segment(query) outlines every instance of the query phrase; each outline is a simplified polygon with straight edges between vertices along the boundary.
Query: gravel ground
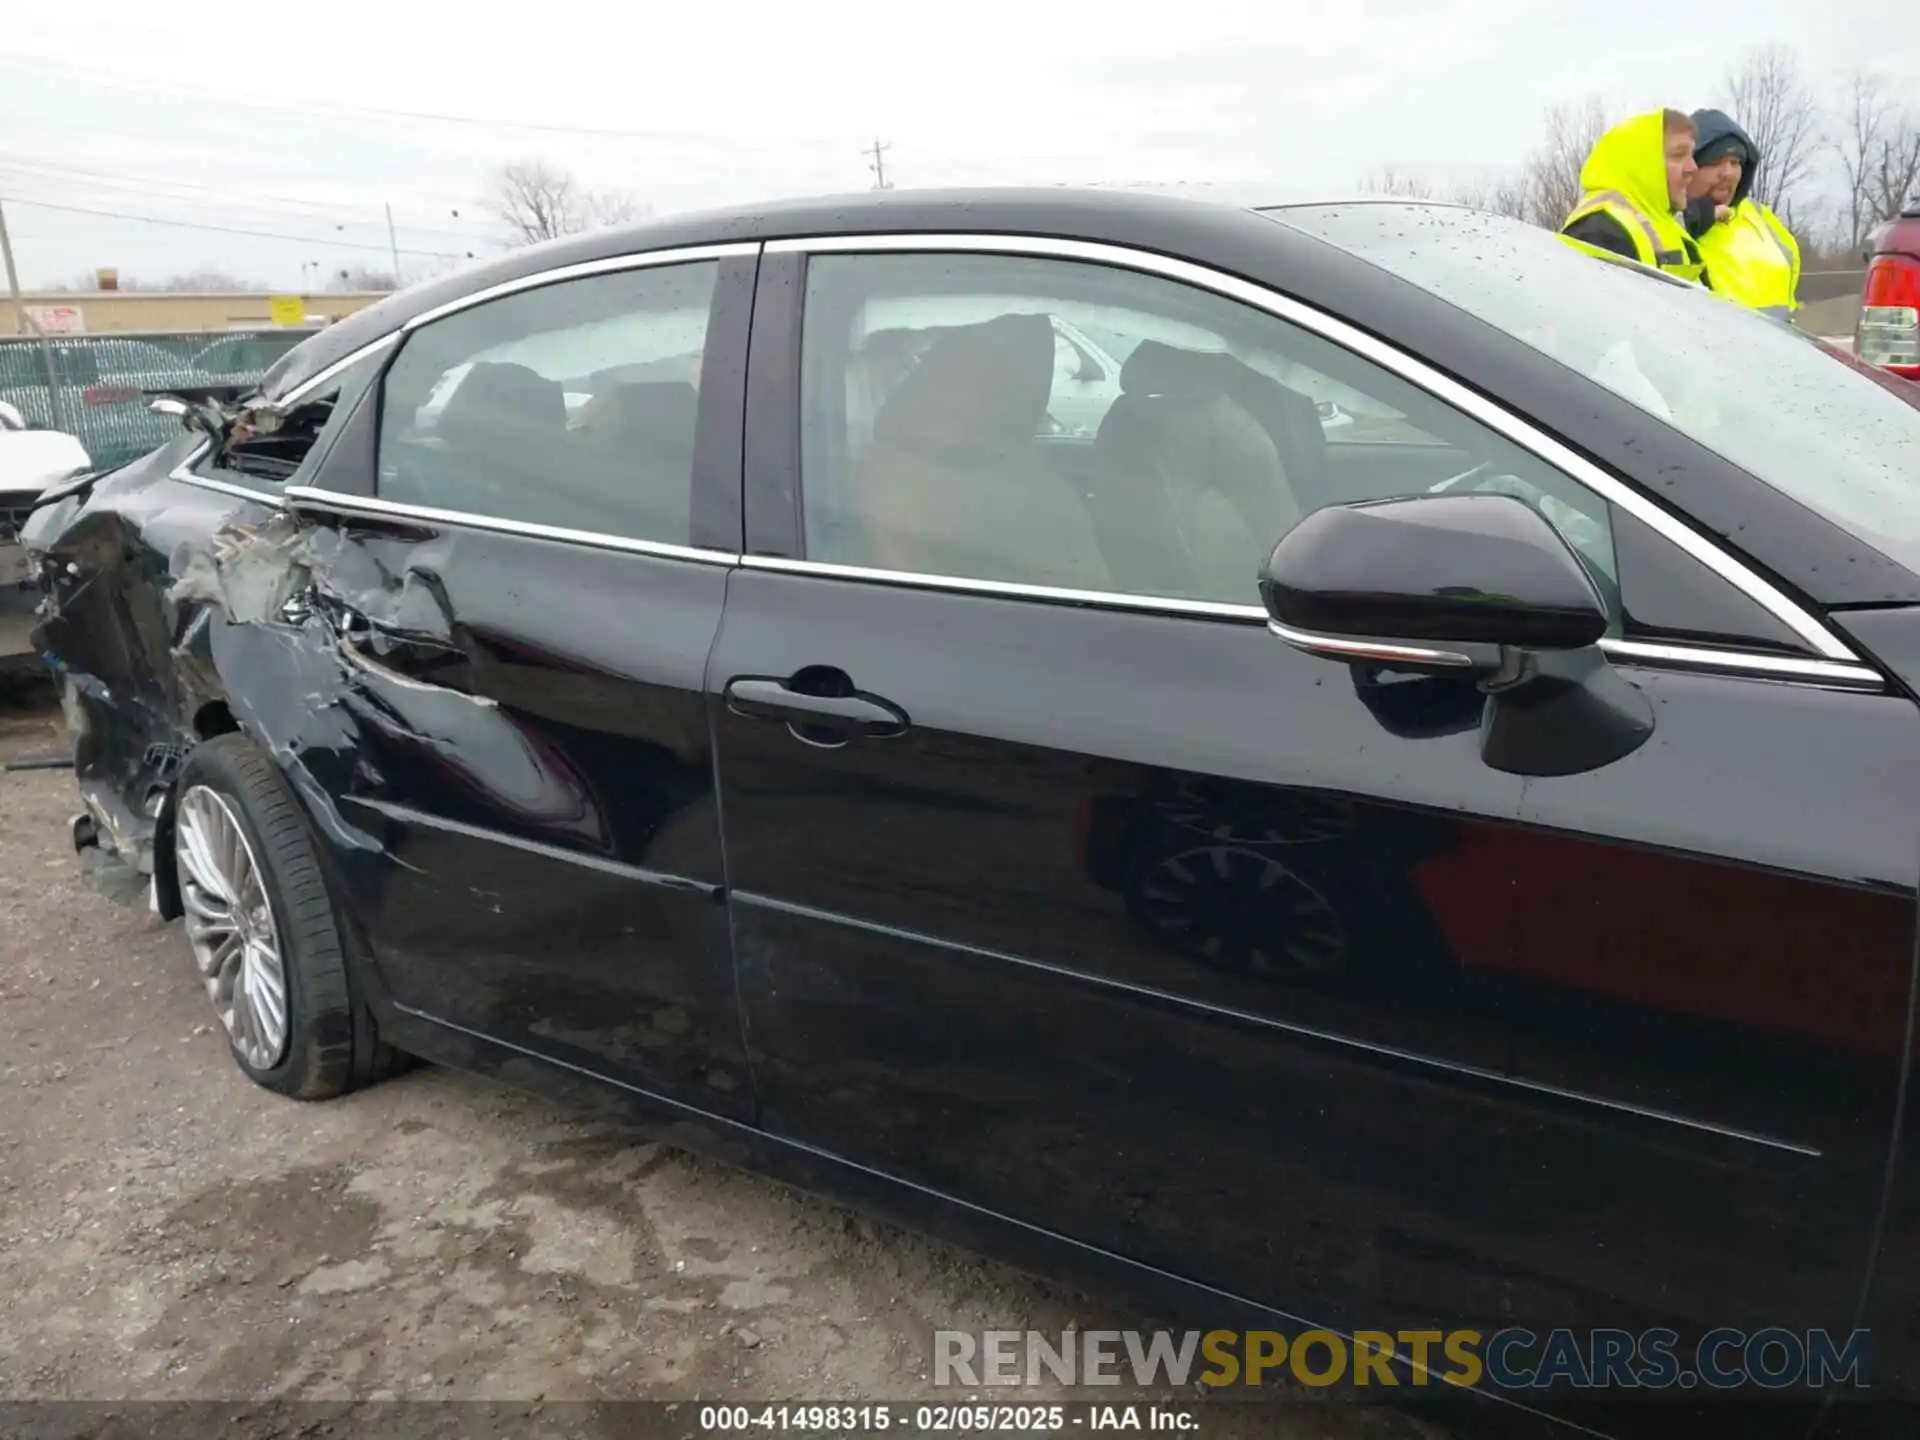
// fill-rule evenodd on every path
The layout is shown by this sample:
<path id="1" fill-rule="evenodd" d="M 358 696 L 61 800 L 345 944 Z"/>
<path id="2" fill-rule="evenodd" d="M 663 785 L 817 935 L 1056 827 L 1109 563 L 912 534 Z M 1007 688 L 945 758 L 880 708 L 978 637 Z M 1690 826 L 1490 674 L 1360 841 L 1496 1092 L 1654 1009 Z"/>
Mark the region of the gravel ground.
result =
<path id="1" fill-rule="evenodd" d="M 302 1105 L 251 1087 L 231 1064 L 196 979 L 181 929 L 81 887 L 65 824 L 75 804 L 67 771 L 0 775 L 0 1400 L 233 1400 L 253 1403 L 229 1435 L 310 1433 L 270 1418 L 290 1402 L 418 1398 L 556 1402 L 655 1399 L 683 1402 L 675 1433 L 695 1431 L 687 1401 L 722 1399 L 926 1398 L 932 1329 L 1129 1327 L 1143 1318 L 723 1166 L 628 1137 L 492 1083 L 428 1067 L 337 1103 Z M 1290 1437 L 1437 1436 L 1430 1422 L 1317 1397 L 1282 1407 L 1200 1403 L 1206 1434 Z M 0 759 L 64 750 L 57 712 L 42 694 L 0 696 Z M 1138 1399 L 1103 1388 L 1077 1398 Z"/>

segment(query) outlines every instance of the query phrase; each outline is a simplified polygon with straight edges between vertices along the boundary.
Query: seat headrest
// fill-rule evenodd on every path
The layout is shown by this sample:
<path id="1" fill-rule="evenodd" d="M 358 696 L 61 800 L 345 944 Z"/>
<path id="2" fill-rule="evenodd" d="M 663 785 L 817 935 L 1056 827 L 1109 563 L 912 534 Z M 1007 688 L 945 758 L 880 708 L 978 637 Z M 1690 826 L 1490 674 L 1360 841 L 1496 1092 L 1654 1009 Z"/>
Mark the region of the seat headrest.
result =
<path id="1" fill-rule="evenodd" d="M 565 429 L 565 403 L 559 383 L 547 380 L 528 367 L 516 363 L 479 362 L 464 376 L 445 406 L 438 427 L 443 433 L 469 427 L 493 429 L 510 428 Z"/>
<path id="2" fill-rule="evenodd" d="M 1187 350 L 1154 340 L 1142 341 L 1123 364 L 1120 385 L 1124 393 L 1191 397 L 1231 390 L 1238 380 L 1236 372 L 1245 368 L 1237 359 L 1225 353 Z"/>
<path id="3" fill-rule="evenodd" d="M 927 340 L 928 332 L 900 327 L 875 330 L 866 336 L 859 349 L 859 354 L 879 363 L 906 363 Z"/>
<path id="4" fill-rule="evenodd" d="M 1044 314 L 1007 314 L 979 324 L 939 329 L 912 371 L 882 406 L 875 423 L 875 438 L 913 449 L 936 452 L 962 450 L 999 450 L 1033 441 L 1044 417 L 1051 391 L 1054 345 L 1052 323 Z"/>
<path id="5" fill-rule="evenodd" d="M 593 433 L 646 443 L 656 448 L 683 448 L 691 451 L 696 431 L 699 395 L 693 385 L 684 381 L 626 382 L 613 385 L 595 394 L 581 412 L 580 425 Z"/>

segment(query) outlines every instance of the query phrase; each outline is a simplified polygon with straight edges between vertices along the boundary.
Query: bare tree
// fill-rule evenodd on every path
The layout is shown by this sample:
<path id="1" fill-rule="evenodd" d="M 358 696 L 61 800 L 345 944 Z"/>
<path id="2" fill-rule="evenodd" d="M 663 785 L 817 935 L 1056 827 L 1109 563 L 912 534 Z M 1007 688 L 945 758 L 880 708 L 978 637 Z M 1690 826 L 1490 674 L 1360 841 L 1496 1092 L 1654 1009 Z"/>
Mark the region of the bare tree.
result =
<path id="1" fill-rule="evenodd" d="M 1516 173 L 1457 184 L 1449 197 L 1456 203 L 1473 209 L 1524 221 L 1531 219 L 1528 193 L 1523 177 Z"/>
<path id="2" fill-rule="evenodd" d="M 1863 73 L 1854 75 L 1849 86 L 1840 130 L 1834 142 L 1842 168 L 1845 187 L 1841 200 L 1841 218 L 1849 251 L 1858 253 L 1871 226 L 1871 165 L 1886 118 L 1887 101 L 1876 79 Z"/>
<path id="3" fill-rule="evenodd" d="M 1557 230 L 1582 196 L 1581 170 L 1606 126 L 1606 111 L 1598 95 L 1582 100 L 1557 104 L 1547 109 L 1540 128 L 1541 140 L 1517 170 L 1452 186 L 1447 197 L 1458 204 Z M 1437 191 L 1424 180 L 1386 167 L 1362 182 L 1362 192 L 1434 199 Z"/>
<path id="4" fill-rule="evenodd" d="M 1842 220 L 1850 254 L 1859 254 L 1869 233 L 1881 222 L 1898 214 L 1920 180 L 1920 117 L 1911 105 L 1888 93 L 1879 77 L 1861 72 L 1851 80 L 1835 147 L 1839 155 L 1845 187 L 1841 199 Z"/>
<path id="5" fill-rule="evenodd" d="M 1599 96 L 1589 96 L 1583 101 L 1558 103 L 1548 109 L 1543 122 L 1541 141 L 1525 163 L 1521 179 L 1526 211 L 1524 218 L 1544 228 L 1558 229 L 1583 195 L 1580 174 L 1586 160 L 1607 127 L 1605 108 Z"/>
<path id="6" fill-rule="evenodd" d="M 1723 88 L 1731 116 L 1749 133 L 1760 155 L 1751 190 L 1754 197 L 1772 209 L 1792 228 L 1796 212 L 1806 209 L 1805 189 L 1822 143 L 1819 106 L 1791 51 L 1775 43 L 1748 52 L 1724 77 Z"/>
<path id="7" fill-rule="evenodd" d="M 603 191 L 587 193 L 586 204 L 591 226 L 608 227 L 633 223 L 645 217 L 651 208 L 625 192 Z"/>
<path id="8" fill-rule="evenodd" d="M 618 192 L 595 192 L 580 187 L 569 172 L 537 159 L 505 164 L 496 174 L 486 205 L 524 243 L 534 243 L 603 226 L 624 223 L 644 212 L 634 197 Z"/>
<path id="9" fill-rule="evenodd" d="M 581 228 L 574 182 L 570 174 L 550 168 L 543 162 L 536 160 L 505 164 L 495 178 L 492 192 L 486 203 L 525 243 L 534 243 L 574 232 Z"/>
<path id="10" fill-rule="evenodd" d="M 1420 177 L 1396 171 L 1392 166 L 1388 166 L 1363 181 L 1361 188 L 1363 193 L 1417 199 L 1431 199 L 1435 197 L 1435 191 L 1432 185 Z"/>
<path id="11" fill-rule="evenodd" d="M 1877 220 L 1888 220 L 1901 213 L 1908 201 L 1920 193 L 1920 121 L 1911 110 L 1903 110 L 1889 128 L 1877 154 L 1874 175 L 1873 195 Z"/>
<path id="12" fill-rule="evenodd" d="M 186 293 L 258 293 L 270 288 L 258 281 L 213 266 L 205 266 L 171 277 L 164 281 L 151 284 L 129 286 L 124 279 L 120 282 L 120 289 L 139 288 L 165 292 Z"/>

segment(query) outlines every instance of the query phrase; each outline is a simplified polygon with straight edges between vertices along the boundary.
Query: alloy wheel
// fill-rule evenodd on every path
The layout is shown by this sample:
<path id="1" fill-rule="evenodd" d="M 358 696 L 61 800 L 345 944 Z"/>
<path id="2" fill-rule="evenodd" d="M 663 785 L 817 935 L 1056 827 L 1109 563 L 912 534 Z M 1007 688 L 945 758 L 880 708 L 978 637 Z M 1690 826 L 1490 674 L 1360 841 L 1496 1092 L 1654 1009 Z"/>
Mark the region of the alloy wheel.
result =
<path id="1" fill-rule="evenodd" d="M 182 795 L 177 812 L 175 848 L 179 886 L 190 941 L 205 987 L 237 1053 L 254 1070 L 270 1070 L 284 1058 L 289 1036 L 286 974 L 280 930 L 258 861 L 237 816 L 225 798 L 206 785 L 193 785 Z"/>

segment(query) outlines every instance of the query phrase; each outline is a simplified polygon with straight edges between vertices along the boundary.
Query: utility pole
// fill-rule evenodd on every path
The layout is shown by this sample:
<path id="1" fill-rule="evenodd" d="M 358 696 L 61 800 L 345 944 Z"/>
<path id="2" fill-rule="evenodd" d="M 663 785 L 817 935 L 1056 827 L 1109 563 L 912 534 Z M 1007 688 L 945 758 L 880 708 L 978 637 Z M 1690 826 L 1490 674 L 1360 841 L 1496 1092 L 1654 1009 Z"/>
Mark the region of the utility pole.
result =
<path id="1" fill-rule="evenodd" d="M 393 272 L 393 278 L 396 288 L 401 285 L 400 263 L 390 202 L 385 207 L 386 221 L 389 232 L 390 250 Z"/>
<path id="2" fill-rule="evenodd" d="M 44 333 L 28 314 L 21 292 L 5 218 L 4 206 L 0 203 L 0 260 L 3 260 L 9 294 L 15 311 L 15 328 L 17 333 L 31 333 L 36 336 L 49 392 L 49 403 L 55 429 L 67 430 L 64 403 L 50 345 Z"/>
<path id="3" fill-rule="evenodd" d="M 883 143 L 876 137 L 871 148 L 861 153 L 873 156 L 869 167 L 877 179 L 874 188 L 884 190 L 892 187 L 886 177 L 884 152 L 892 147 L 889 143 Z"/>
<path id="4" fill-rule="evenodd" d="M 10 298 L 15 312 L 15 333 L 27 333 L 30 328 L 17 277 L 15 263 L 5 220 L 4 206 L 0 203 L 0 257 L 3 257 Z"/>

